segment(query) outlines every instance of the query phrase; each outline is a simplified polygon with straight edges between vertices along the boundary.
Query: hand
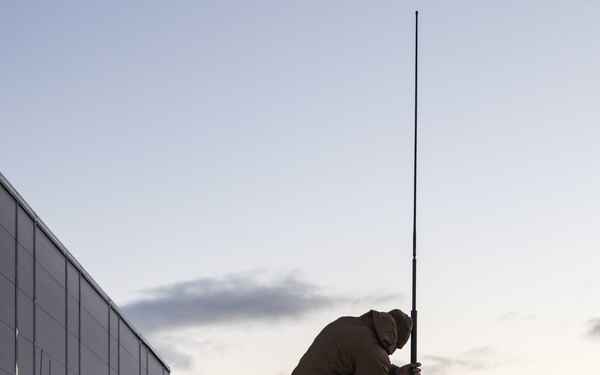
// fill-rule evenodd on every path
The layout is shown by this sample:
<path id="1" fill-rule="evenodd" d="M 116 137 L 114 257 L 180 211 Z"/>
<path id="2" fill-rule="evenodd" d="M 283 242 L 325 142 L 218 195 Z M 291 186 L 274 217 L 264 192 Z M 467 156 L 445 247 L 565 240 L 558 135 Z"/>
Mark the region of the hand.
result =
<path id="1" fill-rule="evenodd" d="M 409 364 L 399 367 L 396 372 L 395 375 L 416 375 L 420 374 L 421 370 L 419 367 L 421 366 L 421 363 L 417 363 L 415 364 Z"/>

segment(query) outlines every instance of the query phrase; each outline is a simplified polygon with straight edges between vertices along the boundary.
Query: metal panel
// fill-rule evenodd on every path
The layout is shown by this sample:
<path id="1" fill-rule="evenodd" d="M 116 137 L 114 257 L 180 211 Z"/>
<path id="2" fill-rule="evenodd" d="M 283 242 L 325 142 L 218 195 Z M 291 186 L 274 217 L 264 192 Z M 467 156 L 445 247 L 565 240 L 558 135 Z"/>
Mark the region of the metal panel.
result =
<path id="1" fill-rule="evenodd" d="M 65 291 L 63 287 L 57 283 L 57 281 L 43 268 L 37 265 L 36 280 L 36 298 L 37 304 L 41 307 L 57 320 L 65 324 L 66 315 L 66 310 Z"/>
<path id="2" fill-rule="evenodd" d="M 19 335 L 24 337 L 33 342 L 34 331 L 33 327 L 34 317 L 34 304 L 32 299 L 19 290 L 18 292 L 17 305 L 18 323 Z"/>
<path id="3" fill-rule="evenodd" d="M 59 322 L 45 311 L 37 305 L 36 308 L 36 345 L 55 361 L 60 361 L 64 367 L 64 364 L 66 353 L 66 330 L 64 326 L 64 322 Z"/>
<path id="4" fill-rule="evenodd" d="M 18 341 L 18 362 L 19 374 L 34 374 L 34 347 L 32 341 L 29 340 L 20 335 L 19 334 Z"/>
<path id="5" fill-rule="evenodd" d="M 34 235 L 35 225 L 33 220 L 26 211 L 25 212 L 21 206 L 18 206 L 17 211 L 17 237 L 18 241 L 24 248 L 27 251 L 31 254 L 33 254 L 34 242 Z"/>
<path id="6" fill-rule="evenodd" d="M 81 305 L 83 309 L 87 311 L 90 315 L 94 319 L 108 332 L 108 304 L 96 290 L 84 279 L 81 280 Z"/>
<path id="7" fill-rule="evenodd" d="M 108 363 L 103 360 L 99 357 L 91 350 L 87 346 L 82 346 L 81 351 L 81 375 L 108 375 Z"/>
<path id="8" fill-rule="evenodd" d="M 150 351 L 148 354 L 148 374 L 151 375 L 163 375 L 163 370 L 164 368 L 162 364 L 158 358 Z"/>
<path id="9" fill-rule="evenodd" d="M 119 319 L 120 321 L 120 319 L 116 311 L 112 308 L 110 310 L 110 333 L 111 337 L 118 339 Z"/>
<path id="10" fill-rule="evenodd" d="M 16 207 L 17 205 L 15 200 L 1 184 L 0 187 L 0 227 L 5 228 L 8 233 L 14 238 L 16 238 L 16 232 L 15 234 L 16 224 Z"/>
<path id="11" fill-rule="evenodd" d="M 108 304 L 86 280 L 81 279 L 81 330 L 80 337 L 82 345 L 88 348 L 103 361 L 108 364 L 108 314 Z"/>
<path id="12" fill-rule="evenodd" d="M 110 366 L 111 368 L 116 370 L 118 369 L 119 361 L 119 344 L 117 339 L 112 337 L 110 339 L 110 356 L 109 360 Z"/>
<path id="13" fill-rule="evenodd" d="M 15 327 L 15 286 L 12 281 L 8 279 L 4 276 L 0 274 L 0 322 L 14 330 Z M 13 334 L 13 342 L 14 340 L 14 332 Z"/>
<path id="14" fill-rule="evenodd" d="M 133 359 L 129 354 L 124 354 L 126 355 L 121 354 L 120 361 L 119 372 L 120 370 L 120 375 L 139 375 L 140 371 L 139 366 L 139 362 Z"/>
<path id="15" fill-rule="evenodd" d="M 34 260 L 32 255 L 28 252 L 19 244 L 17 251 L 18 251 L 17 256 L 18 257 L 17 264 L 17 282 L 18 288 L 31 298 L 35 297 L 34 296 L 34 282 L 33 284 L 34 276 Z"/>
<path id="16" fill-rule="evenodd" d="M 44 350 L 40 350 L 38 353 L 39 357 L 38 366 L 42 366 L 39 370 L 41 374 L 62 375 L 66 375 L 66 370 L 65 366 L 63 362 L 64 360 L 54 357 L 48 352 Z"/>
<path id="17" fill-rule="evenodd" d="M 69 260 L 67 263 L 67 289 L 69 294 L 77 301 L 79 301 L 79 286 L 81 273 Z"/>
<path id="18" fill-rule="evenodd" d="M 65 257 L 64 255 L 42 230 L 38 230 L 36 234 L 36 262 L 47 271 L 50 276 L 55 279 L 58 284 L 65 288 Z"/>
<path id="19" fill-rule="evenodd" d="M 8 278 L 14 282 L 15 278 L 15 249 L 16 245 L 15 240 L 6 230 L 0 227 L 0 274 L 4 275 Z"/>
<path id="20" fill-rule="evenodd" d="M 81 335 L 80 337 L 82 345 L 86 346 L 104 361 L 108 363 L 108 331 L 101 326 L 86 310 L 82 310 L 81 315 Z"/>
<path id="21" fill-rule="evenodd" d="M 147 363 L 148 355 L 148 350 L 147 346 L 142 343 L 141 346 L 141 354 L 140 363 L 142 370 L 142 374 L 146 374 Z"/>
<path id="22" fill-rule="evenodd" d="M 67 345 L 68 351 L 67 349 L 68 361 L 68 370 L 73 372 L 77 374 L 79 371 L 79 338 L 72 333 L 68 333 L 67 338 Z"/>
<path id="23" fill-rule="evenodd" d="M 139 360 L 139 339 L 131 329 L 125 323 L 121 321 L 120 328 L 120 335 L 119 339 L 120 345 L 123 350 L 127 352 L 138 362 Z"/>
<path id="24" fill-rule="evenodd" d="M 0 322 L 0 369 L 10 374 L 14 373 L 15 365 L 15 333 L 14 329 Z"/>
<path id="25" fill-rule="evenodd" d="M 140 343 L 139 339 L 124 322 L 121 322 L 120 327 L 120 335 L 119 339 L 120 345 L 119 361 L 121 375 L 139 375 L 139 353 Z"/>
<path id="26" fill-rule="evenodd" d="M 67 298 L 67 328 L 69 332 L 79 337 L 79 315 L 80 309 L 79 304 L 70 294 Z"/>

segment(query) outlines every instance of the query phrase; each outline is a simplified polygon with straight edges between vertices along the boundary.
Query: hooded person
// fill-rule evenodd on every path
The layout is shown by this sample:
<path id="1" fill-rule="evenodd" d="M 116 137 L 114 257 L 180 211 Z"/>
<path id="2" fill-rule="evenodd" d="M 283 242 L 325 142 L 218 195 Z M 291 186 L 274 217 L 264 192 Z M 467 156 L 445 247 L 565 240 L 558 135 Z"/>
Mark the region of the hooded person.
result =
<path id="1" fill-rule="evenodd" d="M 411 364 L 400 367 L 391 364 L 389 357 L 395 350 L 404 346 L 409 339 L 412 328 L 412 319 L 400 310 L 396 309 L 388 312 L 380 312 L 372 310 L 358 317 L 342 317 L 327 325 L 317 336 L 292 373 L 292 375 L 389 375 L 418 374 L 420 370 L 420 364 Z"/>

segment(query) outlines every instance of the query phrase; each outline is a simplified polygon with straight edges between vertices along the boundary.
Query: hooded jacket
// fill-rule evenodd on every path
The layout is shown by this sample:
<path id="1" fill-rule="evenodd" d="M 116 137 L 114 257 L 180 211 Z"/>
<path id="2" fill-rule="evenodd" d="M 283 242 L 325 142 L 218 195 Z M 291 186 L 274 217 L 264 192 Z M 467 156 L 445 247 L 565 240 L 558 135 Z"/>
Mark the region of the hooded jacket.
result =
<path id="1" fill-rule="evenodd" d="M 390 346 L 398 340 L 398 336 L 395 318 L 389 313 L 372 310 L 359 317 L 342 317 L 326 326 L 319 334 L 299 362 L 291 375 L 388 375 L 390 364 L 389 355 L 391 350 Z"/>

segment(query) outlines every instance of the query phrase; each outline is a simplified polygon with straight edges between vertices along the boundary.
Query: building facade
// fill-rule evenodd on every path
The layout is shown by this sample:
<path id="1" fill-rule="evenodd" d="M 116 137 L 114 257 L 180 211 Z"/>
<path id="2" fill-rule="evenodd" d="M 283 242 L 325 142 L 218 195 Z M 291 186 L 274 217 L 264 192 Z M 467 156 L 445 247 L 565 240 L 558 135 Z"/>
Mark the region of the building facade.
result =
<path id="1" fill-rule="evenodd" d="M 0 173 L 0 375 L 170 375 L 170 368 L 68 251 L 43 223 L 7 180 Z"/>

